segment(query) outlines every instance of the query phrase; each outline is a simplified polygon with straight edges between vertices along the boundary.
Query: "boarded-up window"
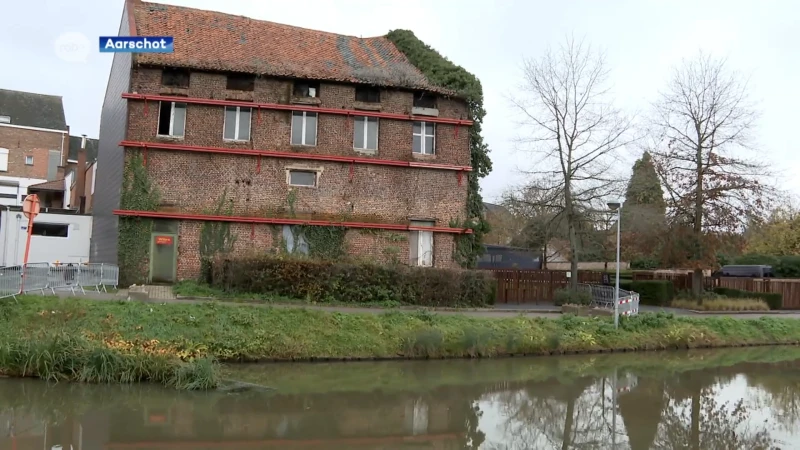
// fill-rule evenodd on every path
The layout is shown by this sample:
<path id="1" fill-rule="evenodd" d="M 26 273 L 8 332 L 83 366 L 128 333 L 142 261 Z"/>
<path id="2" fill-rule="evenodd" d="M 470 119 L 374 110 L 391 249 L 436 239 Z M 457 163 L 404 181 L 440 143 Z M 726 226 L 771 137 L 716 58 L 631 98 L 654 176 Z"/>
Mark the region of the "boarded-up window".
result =
<path id="1" fill-rule="evenodd" d="M 61 160 L 61 155 L 60 151 L 56 150 L 49 150 L 48 166 L 47 177 L 48 181 L 52 181 L 56 179 L 58 172 L 58 168 L 60 164 Z"/>

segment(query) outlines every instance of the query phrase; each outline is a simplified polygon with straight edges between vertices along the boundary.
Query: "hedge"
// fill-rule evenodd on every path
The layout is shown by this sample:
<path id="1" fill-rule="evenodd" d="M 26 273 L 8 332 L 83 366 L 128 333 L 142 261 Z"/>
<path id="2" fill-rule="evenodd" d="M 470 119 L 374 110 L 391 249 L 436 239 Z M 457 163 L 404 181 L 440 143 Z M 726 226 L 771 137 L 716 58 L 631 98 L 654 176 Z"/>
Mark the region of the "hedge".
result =
<path id="1" fill-rule="evenodd" d="M 768 305 L 771 310 L 782 309 L 782 294 L 778 293 L 766 293 L 754 292 L 722 287 L 718 287 L 713 289 L 715 293 L 730 298 L 749 298 L 762 300 Z"/>
<path id="2" fill-rule="evenodd" d="M 644 305 L 659 306 L 668 306 L 672 301 L 675 295 L 673 282 L 666 280 L 637 280 L 630 283 L 630 289 L 640 295 L 640 304 Z"/>
<path id="3" fill-rule="evenodd" d="M 768 265 L 772 266 L 775 276 L 781 278 L 800 278 L 800 256 L 793 255 L 781 256 L 751 254 L 747 254 L 732 259 L 728 264 L 744 265 Z"/>
<path id="4" fill-rule="evenodd" d="M 469 270 L 411 267 L 403 265 L 381 265 L 370 263 L 343 263 L 319 260 L 265 256 L 218 260 L 213 263 L 212 286 L 234 293 L 271 294 L 320 302 L 344 302 L 348 303 L 391 302 L 424 306 L 456 307 L 469 306 L 485 306 L 494 302 L 497 282 L 491 272 Z"/>

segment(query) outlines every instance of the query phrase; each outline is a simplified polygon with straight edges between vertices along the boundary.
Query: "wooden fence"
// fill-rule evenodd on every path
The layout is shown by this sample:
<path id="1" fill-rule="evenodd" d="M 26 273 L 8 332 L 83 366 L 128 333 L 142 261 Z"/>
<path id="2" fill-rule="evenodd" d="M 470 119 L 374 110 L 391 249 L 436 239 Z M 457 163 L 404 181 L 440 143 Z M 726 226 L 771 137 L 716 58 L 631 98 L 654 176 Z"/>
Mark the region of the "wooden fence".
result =
<path id="1" fill-rule="evenodd" d="M 704 277 L 704 289 L 709 290 L 715 287 L 721 287 L 759 293 L 782 293 L 782 309 L 800 309 L 800 279 L 758 278 L 722 277 L 718 278 Z M 692 273 L 633 272 L 633 280 L 651 280 L 655 279 L 672 281 L 676 291 L 692 289 Z"/>
<path id="2" fill-rule="evenodd" d="M 567 271 L 498 269 L 492 270 L 498 282 L 497 289 L 496 304 L 517 303 L 549 303 L 554 301 L 554 293 L 557 289 L 566 287 L 568 283 Z M 602 283 L 603 273 L 598 271 L 578 271 L 578 281 L 581 283 L 598 284 Z"/>

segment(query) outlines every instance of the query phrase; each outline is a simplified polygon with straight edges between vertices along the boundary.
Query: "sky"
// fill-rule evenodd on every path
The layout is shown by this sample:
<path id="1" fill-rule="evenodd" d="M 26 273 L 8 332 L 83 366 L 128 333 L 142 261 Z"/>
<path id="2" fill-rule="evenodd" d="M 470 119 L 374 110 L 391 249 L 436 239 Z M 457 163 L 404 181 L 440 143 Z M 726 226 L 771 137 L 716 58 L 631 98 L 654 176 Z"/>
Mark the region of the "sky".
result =
<path id="1" fill-rule="evenodd" d="M 478 76 L 483 85 L 487 114 L 484 125 L 484 138 L 489 145 L 495 170 L 481 182 L 486 201 L 498 201 L 503 192 L 522 183 L 531 156 L 515 144 L 515 138 L 522 134 L 511 100 L 522 82 L 522 62 L 527 58 L 539 58 L 547 48 L 557 46 L 572 34 L 606 53 L 615 105 L 634 117 L 643 118 L 669 79 L 671 68 L 701 51 L 726 58 L 729 69 L 738 71 L 749 80 L 749 91 L 761 114 L 755 133 L 759 159 L 774 166 L 778 187 L 800 195 L 800 157 L 791 132 L 800 118 L 796 108 L 800 101 L 800 42 L 789 28 L 800 16 L 800 3 L 792 0 L 753 1 L 681 0 L 662 2 L 626 0 L 548 2 L 516 0 L 497 1 L 455 0 L 202 0 L 160 0 L 165 3 L 212 10 L 325 31 L 365 37 L 383 35 L 393 29 L 408 29 L 448 58 Z M 30 0 L 6 2 L 0 15 L 0 88 L 61 95 L 72 133 L 98 137 L 100 116 L 112 55 L 98 53 L 97 36 L 117 34 L 124 0 Z M 626 166 L 630 166 L 639 155 L 633 147 L 622 154 Z"/>

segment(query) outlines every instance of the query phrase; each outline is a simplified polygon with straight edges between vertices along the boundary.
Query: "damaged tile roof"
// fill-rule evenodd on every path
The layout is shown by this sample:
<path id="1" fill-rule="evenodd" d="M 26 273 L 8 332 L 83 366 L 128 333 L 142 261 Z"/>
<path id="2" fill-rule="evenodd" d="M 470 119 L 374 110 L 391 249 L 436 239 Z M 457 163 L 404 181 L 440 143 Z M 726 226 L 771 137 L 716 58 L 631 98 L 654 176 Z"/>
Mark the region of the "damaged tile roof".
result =
<path id="1" fill-rule="evenodd" d="M 216 12 L 176 6 L 136 1 L 133 5 L 136 34 L 144 36 L 174 36 L 174 53 L 143 53 L 135 55 L 138 64 L 182 67 L 209 70 L 239 72 L 273 76 L 337 81 L 419 89 L 445 93 L 449 91 L 436 87 L 385 37 L 360 38 L 313 30 Z"/>

